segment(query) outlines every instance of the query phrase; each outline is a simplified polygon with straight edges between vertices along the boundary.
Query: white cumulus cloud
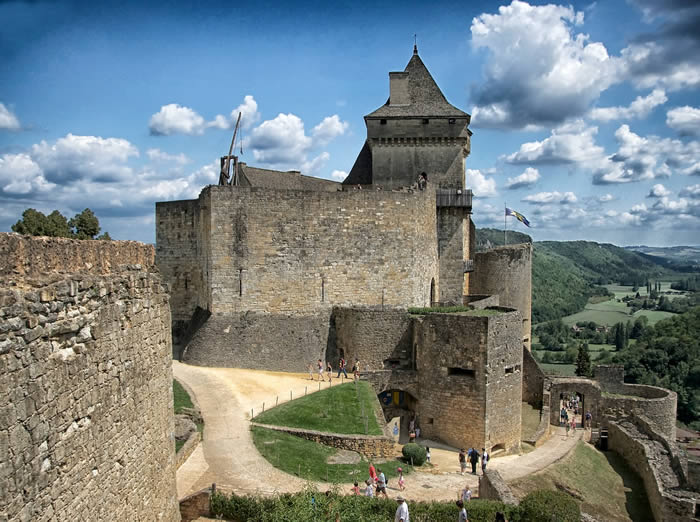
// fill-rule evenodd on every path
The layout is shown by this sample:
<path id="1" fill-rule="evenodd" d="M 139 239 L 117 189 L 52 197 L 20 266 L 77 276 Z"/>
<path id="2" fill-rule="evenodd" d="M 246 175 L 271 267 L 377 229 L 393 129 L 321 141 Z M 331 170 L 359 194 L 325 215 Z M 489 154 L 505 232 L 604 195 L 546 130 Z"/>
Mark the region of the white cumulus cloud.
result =
<path id="1" fill-rule="evenodd" d="M 673 108 L 667 112 L 666 124 L 683 136 L 700 136 L 700 109 L 688 106 Z"/>
<path id="2" fill-rule="evenodd" d="M 273 165 L 294 163 L 299 164 L 305 161 L 307 151 L 312 147 L 312 138 L 306 135 L 303 120 L 292 113 L 286 114 L 281 113 L 273 119 L 264 121 L 252 131 L 248 145 L 253 151 L 254 158 L 258 161 Z"/>
<path id="3" fill-rule="evenodd" d="M 16 130 L 20 129 L 20 123 L 17 117 L 2 103 L 0 103 L 0 129 L 12 130 Z"/>
<path id="4" fill-rule="evenodd" d="M 11 194 L 28 194 L 34 192 L 44 192 L 53 188 L 55 185 L 46 181 L 41 168 L 28 154 L 21 154 L 6 154 L 0 157 L 0 187 L 4 193 Z"/>
<path id="5" fill-rule="evenodd" d="M 652 198 L 660 198 L 669 196 L 672 192 L 666 188 L 663 184 L 655 184 L 650 190 L 647 197 Z"/>
<path id="6" fill-rule="evenodd" d="M 679 196 L 694 199 L 700 199 L 700 184 L 695 184 L 697 185 L 686 186 L 679 192 Z"/>
<path id="7" fill-rule="evenodd" d="M 349 126 L 348 122 L 341 121 L 339 116 L 336 114 L 325 118 L 317 125 L 313 128 L 312 133 L 313 138 L 318 145 L 322 146 L 327 144 L 335 138 L 344 134 Z"/>
<path id="8" fill-rule="evenodd" d="M 259 121 L 261 116 L 258 110 L 258 104 L 252 95 L 246 95 L 243 102 L 239 106 L 232 110 L 229 116 L 218 115 L 211 121 L 206 124 L 206 127 L 213 127 L 221 129 L 231 129 L 234 127 L 240 112 L 241 118 L 240 128 L 249 129 Z"/>
<path id="9" fill-rule="evenodd" d="M 348 173 L 346 171 L 338 170 L 333 170 L 331 174 L 331 178 L 338 181 L 342 181 L 346 178 Z"/>
<path id="10" fill-rule="evenodd" d="M 473 192 L 475 197 L 481 197 L 485 198 L 497 196 L 496 185 L 496 181 L 492 178 L 488 178 L 480 169 L 466 169 L 466 184 Z"/>
<path id="11" fill-rule="evenodd" d="M 190 161 L 188 157 L 183 153 L 177 154 L 175 155 L 167 153 L 157 148 L 151 148 L 146 151 L 147 155 L 151 161 L 169 163 L 177 165 L 182 165 L 186 164 Z"/>
<path id="12" fill-rule="evenodd" d="M 610 107 L 596 108 L 591 111 L 590 116 L 593 119 L 605 122 L 621 119 L 641 119 L 646 117 L 656 107 L 665 103 L 668 99 L 663 89 L 655 89 L 646 97 L 639 96 L 627 107 Z"/>
<path id="13" fill-rule="evenodd" d="M 515 189 L 530 186 L 535 184 L 541 177 L 538 170 L 531 167 L 527 167 L 523 173 L 515 177 L 508 177 L 506 185 L 508 189 Z"/>
<path id="14" fill-rule="evenodd" d="M 99 180 L 107 180 L 132 176 L 132 169 L 125 164 L 130 158 L 140 156 L 137 148 L 127 140 L 119 138 L 104 138 L 96 136 L 78 136 L 70 133 L 52 144 L 43 141 L 32 146 L 31 157 L 42 169 L 47 179 L 54 182 L 83 178 Z"/>
<path id="15" fill-rule="evenodd" d="M 609 86 L 620 81 L 621 64 L 619 58 L 611 57 L 601 42 L 590 42 L 587 35 L 575 32 L 574 28 L 582 24 L 584 15 L 570 7 L 552 5 L 532 6 L 525 2 L 515 0 L 509 5 L 499 7 L 498 14 L 483 14 L 473 19 L 471 27 L 473 48 L 487 50 L 485 82 L 477 87 L 473 93 L 476 104 L 472 113 L 473 125 L 485 127 L 518 128 L 556 125 L 572 117 L 584 115 L 593 101 Z"/>
<path id="16" fill-rule="evenodd" d="M 204 118 L 192 109 L 175 103 L 162 106 L 158 113 L 152 115 L 149 124 L 150 133 L 153 135 L 161 135 L 184 134 L 193 135 L 202 134 L 206 126 Z"/>
<path id="17" fill-rule="evenodd" d="M 505 157 L 506 162 L 517 164 L 562 164 L 580 162 L 594 162 L 603 156 L 604 149 L 595 143 L 595 136 L 598 131 L 598 127 L 585 127 L 581 121 L 552 130 L 550 136 L 541 141 L 528 142 L 521 145 L 518 151 Z"/>

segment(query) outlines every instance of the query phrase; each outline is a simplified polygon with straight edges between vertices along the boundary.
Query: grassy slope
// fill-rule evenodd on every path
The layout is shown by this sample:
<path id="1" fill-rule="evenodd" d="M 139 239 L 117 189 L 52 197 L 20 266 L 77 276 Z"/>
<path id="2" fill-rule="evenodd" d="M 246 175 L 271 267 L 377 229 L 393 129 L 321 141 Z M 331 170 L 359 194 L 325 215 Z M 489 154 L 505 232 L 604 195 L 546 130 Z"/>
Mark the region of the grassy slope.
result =
<path id="1" fill-rule="evenodd" d="M 189 395 L 179 382 L 173 378 L 174 414 L 182 413 L 181 412 L 183 408 L 195 408 Z M 186 443 L 184 441 L 175 440 L 176 452 Z M 203 425 L 197 425 L 198 429 L 201 433 Z"/>
<path id="2" fill-rule="evenodd" d="M 598 520 L 603 520 L 611 522 L 644 522 L 653 520 L 644 491 L 644 486 L 640 477 L 627 468 L 622 459 L 613 453 L 603 453 L 580 441 L 573 453 L 558 463 L 553 465 L 542 471 L 520 479 L 511 484 L 515 493 L 520 497 L 537 489 L 548 489 L 555 490 L 563 487 L 579 494 L 584 499 L 580 502 L 582 511 L 594 516 Z"/>
<path id="3" fill-rule="evenodd" d="M 253 441 L 258 451 L 275 467 L 285 472 L 310 480 L 346 483 L 356 481 L 361 482 L 368 478 L 368 462 L 363 460 L 355 464 L 328 464 L 327 459 L 337 453 L 337 449 L 317 443 L 289 434 L 258 427 L 251 427 Z M 389 479 L 397 476 L 396 469 L 401 466 L 406 474 L 409 470 L 410 466 L 396 460 L 392 460 L 378 465 Z M 397 485 L 395 479 L 389 483 L 393 488 Z"/>
<path id="4" fill-rule="evenodd" d="M 253 420 L 260 423 L 347 434 L 365 434 L 365 422 L 361 414 L 363 408 L 360 403 L 363 403 L 370 435 L 382 435 L 382 430 L 378 423 L 374 412 L 378 405 L 376 396 L 367 382 L 351 382 L 332 387 L 283 404 L 256 416 Z"/>

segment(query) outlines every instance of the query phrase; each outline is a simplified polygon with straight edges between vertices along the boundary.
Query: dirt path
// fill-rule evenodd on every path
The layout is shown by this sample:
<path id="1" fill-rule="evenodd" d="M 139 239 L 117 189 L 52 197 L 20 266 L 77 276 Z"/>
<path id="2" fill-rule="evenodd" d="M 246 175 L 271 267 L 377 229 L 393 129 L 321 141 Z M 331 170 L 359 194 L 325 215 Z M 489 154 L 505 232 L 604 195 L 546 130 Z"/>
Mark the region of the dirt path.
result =
<path id="1" fill-rule="evenodd" d="M 203 442 L 177 472 L 177 486 L 180 499 L 215 482 L 220 489 L 242 493 L 256 493 L 267 494 L 296 491 L 302 488 L 304 481 L 274 468 L 256 450 L 249 431 L 251 407 L 257 415 L 265 401 L 267 407 L 273 404 L 278 395 L 281 401 L 289 399 L 290 389 L 294 398 L 318 390 L 318 383 L 309 381 L 308 374 L 296 374 L 237 369 L 197 367 L 173 361 L 173 375 L 188 385 L 195 395 L 205 421 Z M 456 500 L 458 492 L 467 483 L 476 494 L 479 477 L 469 474 L 462 476 L 459 472 L 457 453 L 445 450 L 431 449 L 431 459 L 434 466 L 432 472 L 418 472 L 406 476 L 406 489 L 402 494 L 409 500 Z M 581 429 L 573 436 L 566 437 L 563 428 L 558 428 L 551 438 L 538 449 L 522 456 L 513 455 L 492 459 L 488 466 L 498 470 L 507 482 L 545 468 L 568 454 L 582 434 Z M 396 480 L 389 487 L 390 496 L 398 495 Z M 321 490 L 329 485 L 318 483 Z"/>

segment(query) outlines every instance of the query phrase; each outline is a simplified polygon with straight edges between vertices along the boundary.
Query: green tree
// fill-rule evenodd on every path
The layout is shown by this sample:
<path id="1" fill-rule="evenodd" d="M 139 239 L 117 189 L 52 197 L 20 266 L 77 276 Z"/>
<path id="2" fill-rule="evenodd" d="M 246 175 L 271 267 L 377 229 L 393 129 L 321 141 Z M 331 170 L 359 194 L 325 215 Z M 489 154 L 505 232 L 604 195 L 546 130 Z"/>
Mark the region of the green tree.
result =
<path id="1" fill-rule="evenodd" d="M 579 346 L 576 362 L 576 367 L 575 372 L 577 376 L 591 376 L 591 363 L 589 351 L 587 342 Z"/>
<path id="2" fill-rule="evenodd" d="M 47 235 L 53 237 L 63 237 L 68 238 L 72 237 L 72 231 L 70 226 L 66 217 L 61 214 L 58 210 L 55 210 L 46 217 L 47 223 Z"/>
<path id="3" fill-rule="evenodd" d="M 96 238 L 99 240 L 104 240 L 111 241 L 112 239 L 108 232 L 106 230 L 105 232 Z"/>
<path id="4" fill-rule="evenodd" d="M 47 217 L 43 213 L 32 208 L 27 208 L 22 214 L 22 219 L 18 221 L 11 227 L 12 231 L 20 234 L 36 236 L 42 236 L 47 235 L 48 227 Z"/>
<path id="5" fill-rule="evenodd" d="M 98 218 L 95 215 L 89 208 L 87 208 L 78 214 L 69 221 L 70 226 L 74 229 L 74 237 L 78 239 L 94 239 L 100 231 L 100 227 Z"/>

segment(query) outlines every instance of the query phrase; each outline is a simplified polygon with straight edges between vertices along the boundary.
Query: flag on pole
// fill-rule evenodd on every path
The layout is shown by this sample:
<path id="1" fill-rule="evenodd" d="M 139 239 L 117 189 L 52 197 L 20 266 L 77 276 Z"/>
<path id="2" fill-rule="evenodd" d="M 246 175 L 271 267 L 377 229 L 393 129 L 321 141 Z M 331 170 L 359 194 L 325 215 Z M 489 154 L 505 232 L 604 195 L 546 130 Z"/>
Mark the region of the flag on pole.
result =
<path id="1" fill-rule="evenodd" d="M 523 215 L 516 211 L 507 207 L 505 209 L 505 216 L 513 216 L 525 225 L 529 227 L 530 227 L 530 224 L 528 220 Z"/>

